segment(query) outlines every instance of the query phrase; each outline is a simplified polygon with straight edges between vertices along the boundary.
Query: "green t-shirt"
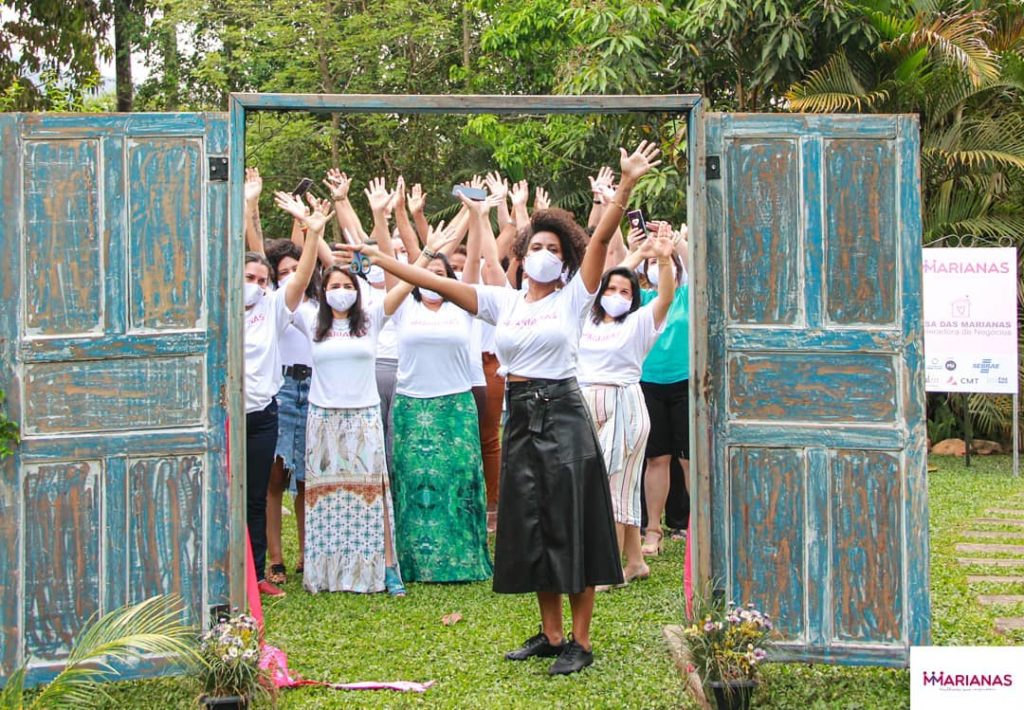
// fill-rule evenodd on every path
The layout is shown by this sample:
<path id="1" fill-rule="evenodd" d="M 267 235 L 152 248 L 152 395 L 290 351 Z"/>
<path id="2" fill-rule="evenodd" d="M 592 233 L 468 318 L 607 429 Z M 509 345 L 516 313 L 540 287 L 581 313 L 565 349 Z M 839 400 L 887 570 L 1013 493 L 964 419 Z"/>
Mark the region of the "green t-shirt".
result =
<path id="1" fill-rule="evenodd" d="M 689 379 L 689 313 L 688 284 L 676 289 L 672 305 L 669 310 L 664 330 L 658 338 L 643 364 L 641 381 L 659 384 L 671 384 Z M 641 295 L 642 304 L 646 305 L 654 300 L 658 294 L 653 290 L 642 290 Z"/>

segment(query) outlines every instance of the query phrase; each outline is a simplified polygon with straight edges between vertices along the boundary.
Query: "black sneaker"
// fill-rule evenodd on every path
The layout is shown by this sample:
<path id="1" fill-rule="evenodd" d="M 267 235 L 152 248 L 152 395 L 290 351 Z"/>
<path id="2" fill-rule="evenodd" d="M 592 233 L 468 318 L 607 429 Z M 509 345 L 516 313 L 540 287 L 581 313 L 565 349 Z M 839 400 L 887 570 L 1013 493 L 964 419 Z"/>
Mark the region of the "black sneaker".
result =
<path id="1" fill-rule="evenodd" d="M 573 637 L 564 645 L 564 649 L 557 659 L 548 670 L 549 675 L 567 675 L 580 671 L 593 663 L 593 653 L 584 649 Z"/>
<path id="2" fill-rule="evenodd" d="M 506 660 L 519 661 L 525 660 L 532 657 L 555 657 L 560 655 L 566 647 L 566 643 L 563 639 L 562 643 L 557 645 L 551 644 L 547 636 L 542 632 L 526 640 L 520 648 L 506 653 L 505 656 Z"/>

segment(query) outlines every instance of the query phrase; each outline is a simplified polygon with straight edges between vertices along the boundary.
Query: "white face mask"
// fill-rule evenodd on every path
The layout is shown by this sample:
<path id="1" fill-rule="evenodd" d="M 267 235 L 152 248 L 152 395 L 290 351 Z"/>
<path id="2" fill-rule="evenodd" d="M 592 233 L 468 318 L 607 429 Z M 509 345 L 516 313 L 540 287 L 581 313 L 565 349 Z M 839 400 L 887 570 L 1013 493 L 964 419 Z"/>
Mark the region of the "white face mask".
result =
<path id="1" fill-rule="evenodd" d="M 644 272 L 648 280 L 651 285 L 657 287 L 659 283 L 659 276 L 660 268 L 656 262 L 650 262 L 645 264 Z M 676 273 L 675 267 L 673 264 L 672 269 L 673 279 L 675 279 Z"/>
<path id="2" fill-rule="evenodd" d="M 335 311 L 342 312 L 346 312 L 352 307 L 356 300 L 358 291 L 339 288 L 326 291 L 326 301 Z"/>
<path id="3" fill-rule="evenodd" d="M 398 253 L 395 257 L 397 261 L 404 264 L 408 264 L 408 254 L 404 252 Z"/>
<path id="4" fill-rule="evenodd" d="M 278 288 L 284 288 L 294 275 L 294 271 L 280 278 L 278 282 Z"/>
<path id="5" fill-rule="evenodd" d="M 263 289 L 256 283 L 246 282 L 244 285 L 244 299 L 245 307 L 248 308 L 253 306 L 263 297 L 264 293 Z"/>
<path id="6" fill-rule="evenodd" d="M 617 318 L 629 312 L 632 304 L 630 300 L 625 299 L 623 296 L 616 294 L 610 295 L 602 295 L 600 302 L 602 307 L 606 313 L 613 318 Z"/>
<path id="7" fill-rule="evenodd" d="M 455 276 L 457 280 L 462 281 L 463 279 L 463 272 L 461 271 L 454 271 Z"/>
<path id="8" fill-rule="evenodd" d="M 547 249 L 542 249 L 529 253 L 524 262 L 524 270 L 531 280 L 540 284 L 546 284 L 558 280 L 563 270 L 563 261 Z"/>
<path id="9" fill-rule="evenodd" d="M 378 265 L 372 265 L 367 272 L 367 279 L 370 284 L 382 284 L 385 280 L 385 271 Z"/>
<path id="10" fill-rule="evenodd" d="M 424 300 L 432 302 L 438 302 L 443 301 L 443 296 L 436 292 L 431 290 L 427 289 L 421 287 L 419 290 L 421 298 Z"/>

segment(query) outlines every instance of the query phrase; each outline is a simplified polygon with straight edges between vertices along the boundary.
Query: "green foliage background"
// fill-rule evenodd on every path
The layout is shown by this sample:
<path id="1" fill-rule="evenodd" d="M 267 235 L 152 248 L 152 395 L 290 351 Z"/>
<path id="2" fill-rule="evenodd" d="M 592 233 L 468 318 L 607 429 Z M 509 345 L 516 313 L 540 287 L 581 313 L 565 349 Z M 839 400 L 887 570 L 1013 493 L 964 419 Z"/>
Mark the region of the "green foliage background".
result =
<path id="1" fill-rule="evenodd" d="M 116 55 L 110 39 L 112 28 L 128 48 L 146 56 L 150 76 L 135 88 L 134 110 L 224 110 L 229 92 L 476 94 L 529 94 L 700 93 L 708 110 L 915 113 L 921 117 L 924 243 L 956 234 L 966 246 L 974 238 L 1020 246 L 1024 239 L 1024 6 L 1020 0 L 59 0 L 14 0 L 0 26 L 0 110 L 111 110 L 110 97 L 95 95 L 97 58 Z M 524 117 L 264 114 L 251 119 L 246 162 L 260 167 L 267 180 L 262 211 L 268 236 L 284 236 L 289 225 L 271 208 L 270 189 L 290 188 L 304 175 L 318 179 L 336 165 L 355 176 L 355 195 L 376 174 L 423 184 L 428 193 L 428 213 L 443 218 L 451 209 L 450 185 L 489 168 L 548 187 L 557 205 L 571 208 L 584 220 L 589 198 L 586 176 L 615 161 L 618 147 L 646 138 L 660 141 L 667 160 L 636 191 L 633 201 L 653 217 L 685 221 L 686 139 L 678 117 Z M 1006 408 L 982 398 L 971 400 L 982 430 L 1007 435 Z"/>

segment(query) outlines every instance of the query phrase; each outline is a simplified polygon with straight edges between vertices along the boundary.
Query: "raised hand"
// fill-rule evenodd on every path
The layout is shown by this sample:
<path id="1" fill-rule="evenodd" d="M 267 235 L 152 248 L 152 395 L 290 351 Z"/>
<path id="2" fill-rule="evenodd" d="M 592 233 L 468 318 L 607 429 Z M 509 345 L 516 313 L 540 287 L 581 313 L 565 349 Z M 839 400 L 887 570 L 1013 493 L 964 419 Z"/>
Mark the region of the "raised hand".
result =
<path id="1" fill-rule="evenodd" d="M 374 212 L 387 213 L 388 205 L 393 196 L 386 190 L 384 177 L 379 177 L 371 180 L 364 193 L 368 200 L 370 208 Z"/>
<path id="2" fill-rule="evenodd" d="M 324 204 L 312 197 L 310 204 L 317 203 L 311 214 L 307 214 L 307 209 L 301 199 L 287 192 L 277 191 L 275 195 L 275 202 L 279 208 L 291 215 L 310 230 L 316 232 L 321 232 L 329 219 L 333 215 L 333 211 L 325 211 Z"/>
<path id="3" fill-rule="evenodd" d="M 396 210 L 406 210 L 406 189 L 404 177 L 400 175 L 397 179 L 395 187 L 392 193 L 394 202 L 393 207 Z"/>
<path id="4" fill-rule="evenodd" d="M 535 194 L 534 211 L 548 209 L 550 206 L 550 198 L 545 188 L 541 187 L 536 187 Z"/>
<path id="5" fill-rule="evenodd" d="M 647 245 L 654 257 L 671 257 L 675 250 L 675 246 L 671 237 L 672 232 L 671 227 L 668 222 L 661 222 L 656 236 L 647 240 Z"/>
<path id="6" fill-rule="evenodd" d="M 434 226 L 430 227 L 426 244 L 426 248 L 434 252 L 438 252 L 460 236 L 457 229 L 452 226 L 446 226 L 443 221 Z"/>
<path id="7" fill-rule="evenodd" d="M 525 179 L 519 181 L 511 188 L 510 195 L 513 207 L 521 206 L 525 206 L 528 200 L 529 194 L 529 185 Z"/>
<path id="8" fill-rule="evenodd" d="M 426 194 L 423 190 L 421 184 L 417 183 L 412 186 L 411 192 L 407 195 L 408 203 L 408 210 L 414 214 L 423 212 L 425 206 Z"/>
<path id="9" fill-rule="evenodd" d="M 491 210 L 502 202 L 504 198 L 492 194 L 483 200 L 474 200 L 467 197 L 462 193 L 458 193 L 458 198 L 463 204 L 472 214 L 484 216 L 488 215 Z"/>
<path id="10" fill-rule="evenodd" d="M 244 193 L 244 198 L 248 203 L 257 202 L 262 192 L 263 182 L 259 172 L 258 168 L 245 168 Z"/>
<path id="11" fill-rule="evenodd" d="M 596 201 L 602 204 L 614 197 L 615 188 L 614 179 L 614 175 L 610 167 L 602 165 L 596 177 L 589 177 L 592 192 Z"/>
<path id="12" fill-rule="evenodd" d="M 509 192 L 509 187 L 507 179 L 502 179 L 500 175 L 496 172 L 489 172 L 485 178 L 485 183 L 490 194 L 505 200 Z"/>
<path id="13" fill-rule="evenodd" d="M 623 179 L 635 182 L 652 168 L 660 164 L 662 160 L 656 159 L 660 152 L 659 148 L 652 142 L 642 141 L 633 154 L 628 154 L 624 148 L 620 148 L 620 167 Z"/>
<path id="14" fill-rule="evenodd" d="M 638 249 L 643 247 L 647 239 L 646 235 L 642 229 L 638 228 L 631 228 L 627 236 L 627 241 L 630 251 L 635 251 Z"/>
<path id="15" fill-rule="evenodd" d="M 346 199 L 351 185 L 351 179 L 344 173 L 335 168 L 331 168 L 322 183 L 330 190 L 332 200 L 339 201 Z"/>
<path id="16" fill-rule="evenodd" d="M 469 182 L 467 186 L 477 189 L 482 189 L 485 184 L 484 178 L 479 175 L 474 175 Z"/>

